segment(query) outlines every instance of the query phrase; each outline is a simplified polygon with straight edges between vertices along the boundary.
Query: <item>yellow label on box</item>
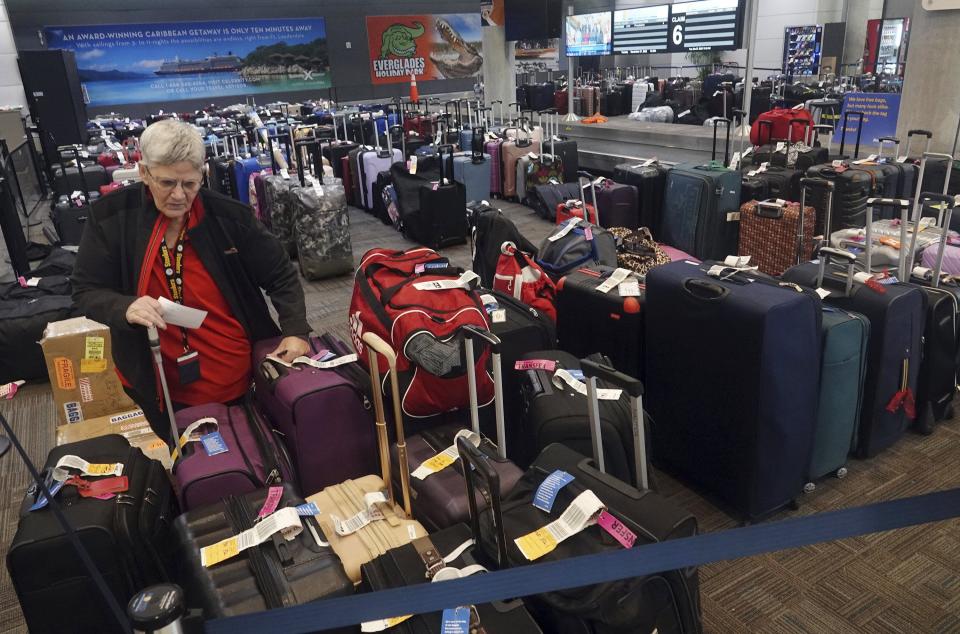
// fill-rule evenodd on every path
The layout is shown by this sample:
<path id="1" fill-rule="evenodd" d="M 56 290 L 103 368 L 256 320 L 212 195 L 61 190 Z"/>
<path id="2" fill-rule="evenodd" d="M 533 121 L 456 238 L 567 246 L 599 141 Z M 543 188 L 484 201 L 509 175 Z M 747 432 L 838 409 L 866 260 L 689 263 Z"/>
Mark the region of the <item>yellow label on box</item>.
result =
<path id="1" fill-rule="evenodd" d="M 103 373 L 107 368 L 107 361 L 104 359 L 93 359 L 85 358 L 80 360 L 80 370 L 81 374 Z"/>
<path id="2" fill-rule="evenodd" d="M 105 339 L 101 336 L 87 336 L 85 339 L 85 351 L 84 358 L 92 360 L 104 360 Z"/>
<path id="3" fill-rule="evenodd" d="M 547 554 L 555 549 L 558 543 L 557 539 L 554 536 L 547 528 L 541 528 L 536 531 L 529 533 L 514 540 L 518 548 L 527 559 L 533 561 Z"/>
<path id="4" fill-rule="evenodd" d="M 238 555 L 240 551 L 238 536 L 233 536 L 201 549 L 201 562 L 204 567 L 209 567 Z"/>
<path id="5" fill-rule="evenodd" d="M 65 390 L 72 390 L 76 389 L 76 378 L 73 365 L 70 359 L 63 357 L 55 357 L 54 364 L 57 384 L 60 389 Z"/>

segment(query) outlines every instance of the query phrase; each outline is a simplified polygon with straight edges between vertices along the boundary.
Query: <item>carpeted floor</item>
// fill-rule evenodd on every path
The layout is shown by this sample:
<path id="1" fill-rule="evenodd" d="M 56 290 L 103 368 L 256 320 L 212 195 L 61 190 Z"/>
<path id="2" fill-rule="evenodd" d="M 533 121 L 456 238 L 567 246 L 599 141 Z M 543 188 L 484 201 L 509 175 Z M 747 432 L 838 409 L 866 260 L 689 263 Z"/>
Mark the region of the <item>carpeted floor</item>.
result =
<path id="1" fill-rule="evenodd" d="M 701 569 L 704 628 L 708 633 L 843 633 L 882 632 L 899 633 L 960 632 L 960 521 L 952 521 L 710 565 Z M 908 434 L 899 444 L 871 461 L 850 460 L 848 476 L 844 480 L 828 479 L 802 498 L 800 511 L 784 511 L 773 519 L 854 506 L 960 486 L 960 424 L 955 420 L 940 427 L 932 437 Z M 8 417 L 33 460 L 40 463 L 54 442 L 53 404 L 46 385 L 28 386 L 11 401 L 0 402 L 0 412 Z M 352 278 L 346 277 L 305 284 L 309 322 L 318 332 L 331 331 L 347 338 L 346 311 L 352 288 Z M 4 554 L 16 529 L 18 511 L 28 473 L 17 456 L 10 454 L 0 462 L 0 487 L 7 493 L 0 505 L 0 554 Z M 735 528 L 736 521 L 698 494 L 665 474 L 658 474 L 662 491 L 695 513 L 703 532 Z M 354 210 L 351 214 L 355 259 L 372 247 L 407 247 L 411 244 L 367 214 Z M 0 573 L 0 632 L 26 631 L 5 567 Z M 545 236 L 550 226 L 522 206 L 501 205 L 535 244 Z M 459 265 L 469 266 L 469 246 L 460 246 L 444 252 Z"/>

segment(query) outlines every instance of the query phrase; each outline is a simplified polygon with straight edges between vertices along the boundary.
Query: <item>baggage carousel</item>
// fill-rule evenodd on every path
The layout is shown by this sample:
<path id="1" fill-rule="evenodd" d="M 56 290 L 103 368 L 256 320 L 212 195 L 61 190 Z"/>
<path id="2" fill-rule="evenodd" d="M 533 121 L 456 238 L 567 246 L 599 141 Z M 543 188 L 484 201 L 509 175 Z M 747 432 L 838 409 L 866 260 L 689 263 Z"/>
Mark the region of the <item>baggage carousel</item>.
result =
<path id="1" fill-rule="evenodd" d="M 631 121 L 627 116 L 609 117 L 608 123 L 596 124 L 584 124 L 577 122 L 562 122 L 560 126 L 561 134 L 577 142 L 581 168 L 591 171 L 611 172 L 616 164 L 636 159 L 646 159 L 656 157 L 664 162 L 705 162 L 711 159 L 713 129 L 701 126 Z M 723 160 L 725 130 L 721 127 L 718 131 L 718 159 Z M 732 136 L 730 155 L 739 149 L 739 138 Z M 745 147 L 749 145 L 749 139 L 744 139 Z"/>

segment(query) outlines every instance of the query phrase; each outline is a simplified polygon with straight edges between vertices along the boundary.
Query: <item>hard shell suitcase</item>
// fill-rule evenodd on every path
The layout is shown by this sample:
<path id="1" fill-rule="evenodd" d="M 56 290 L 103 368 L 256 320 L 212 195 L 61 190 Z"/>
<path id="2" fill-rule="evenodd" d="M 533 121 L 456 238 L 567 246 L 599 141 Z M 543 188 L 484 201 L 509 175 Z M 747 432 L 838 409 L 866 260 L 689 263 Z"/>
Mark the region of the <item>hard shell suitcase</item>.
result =
<path id="1" fill-rule="evenodd" d="M 109 499 L 81 496 L 73 485 L 65 485 L 56 498 L 64 515 L 118 602 L 123 605 L 138 591 L 149 585 L 169 579 L 172 548 L 170 525 L 176 513 L 176 502 L 164 468 L 159 462 L 146 458 L 140 449 L 131 447 L 121 435 L 108 435 L 53 448 L 48 456 L 42 472 L 49 474 L 64 456 L 73 455 L 94 464 L 122 464 L 121 476 L 127 478 L 127 489 Z M 122 632 L 95 587 L 91 578 L 49 507 L 29 510 L 42 495 L 35 486 L 29 490 L 21 507 L 19 522 L 6 556 L 7 568 L 28 628 L 32 632 Z M 80 474 L 88 483 L 100 480 Z"/>
<path id="2" fill-rule="evenodd" d="M 607 356 L 614 367 L 633 376 L 643 377 L 644 316 L 644 293 L 641 285 L 640 297 L 624 297 L 614 288 L 605 293 L 597 290 L 615 271 L 615 267 L 583 267 L 570 272 L 557 283 L 557 332 L 560 349 L 581 357 L 598 352 Z M 637 282 L 635 274 L 624 278 Z"/>
<path id="3" fill-rule="evenodd" d="M 848 276 L 846 270 L 838 271 L 831 267 L 823 277 L 823 288 L 832 292 L 824 300 L 831 305 L 863 314 L 870 322 L 869 352 L 855 452 L 860 457 L 872 457 L 897 441 L 916 416 L 909 411 L 916 393 L 923 347 L 922 340 L 927 309 L 927 299 L 922 290 L 913 285 L 900 283 L 884 284 L 881 292 Z M 811 288 L 817 288 L 820 266 L 814 262 L 793 267 L 784 273 L 783 280 Z M 825 252 L 848 260 L 851 254 L 837 250 Z M 868 207 L 868 220 L 872 220 L 872 210 Z"/>
<path id="4" fill-rule="evenodd" d="M 379 389 L 373 391 L 381 475 L 367 475 L 327 487 L 305 500 L 315 504 L 321 512 L 318 521 L 333 550 L 340 559 L 349 578 L 357 585 L 361 580 L 360 569 L 362 565 L 384 554 L 389 550 L 406 544 L 428 534 L 420 523 L 411 519 L 411 502 L 408 469 L 400 469 L 401 498 L 402 506 L 395 500 L 392 479 L 391 461 L 383 395 Z M 372 332 L 365 332 L 361 337 L 368 351 L 371 385 L 379 386 L 381 378 L 377 354 L 386 358 L 389 368 L 391 396 L 400 464 L 405 466 L 407 462 L 405 439 L 396 368 L 396 356 L 388 343 Z"/>
<path id="5" fill-rule="evenodd" d="M 820 178 L 833 182 L 835 186 L 831 192 L 825 190 L 812 192 L 809 202 L 817 211 L 818 222 L 815 230 L 818 235 L 829 235 L 840 229 L 849 228 L 861 228 L 865 226 L 867 199 L 873 195 L 873 180 L 868 172 L 861 170 L 849 170 L 839 171 L 831 165 L 818 165 L 810 168 L 807 172 L 807 177 Z M 827 209 L 829 201 L 828 197 L 832 198 L 830 218 L 832 222 L 825 224 L 828 218 Z"/>
<path id="6" fill-rule="evenodd" d="M 455 568 L 460 577 L 488 570 L 479 561 L 469 524 L 460 524 L 419 539 L 415 543 L 392 549 L 376 559 L 362 566 L 362 590 L 367 592 L 431 582 L 435 578 L 439 580 L 454 571 L 442 572 L 445 568 Z M 504 602 L 497 602 L 460 608 L 469 612 L 469 629 L 461 632 L 485 632 L 489 634 L 540 634 L 541 630 L 519 598 Z M 391 627 L 390 632 L 397 634 L 443 634 L 452 630 L 443 627 L 442 613 L 436 612 L 414 616 Z M 433 558 L 424 556 L 428 553 L 434 554 Z"/>
<path id="7" fill-rule="evenodd" d="M 492 497 L 491 507 L 481 513 L 471 504 L 472 531 L 480 537 L 479 550 L 498 567 L 525 565 L 532 561 L 556 561 L 576 556 L 696 535 L 696 518 L 648 488 L 642 398 L 643 384 L 606 366 L 584 359 L 580 364 L 587 384 L 572 378 L 570 388 L 588 394 L 588 399 L 577 399 L 588 415 L 593 460 L 556 442 L 542 451 L 509 496 L 501 500 L 496 493 L 496 475 L 480 453 L 466 440 L 459 440 L 461 458 L 471 464 L 467 481 L 470 500 L 477 489 Z M 531 604 L 540 615 L 542 624 L 549 632 L 675 632 L 679 634 L 701 633 L 698 572 L 694 567 L 614 582 L 542 594 L 531 598 Z M 631 443 L 634 447 L 634 471 L 638 486 L 631 486 L 607 474 L 598 399 L 598 378 L 613 384 L 630 396 Z M 571 535 L 546 552 L 533 552 L 531 535 L 565 513 L 569 519 L 576 513 L 582 518 Z M 532 503 L 545 480 L 556 481 L 558 469 L 573 477 L 546 502 Z M 610 524 L 614 518 L 630 537 L 625 543 L 611 538 L 598 524 Z"/>
<path id="8" fill-rule="evenodd" d="M 455 447 L 458 438 L 466 437 L 486 455 L 490 465 L 497 471 L 501 495 L 508 494 L 522 474 L 521 470 L 506 457 L 507 442 L 503 404 L 502 375 L 499 339 L 487 332 L 471 326 L 465 326 L 464 344 L 467 367 L 474 368 L 474 342 L 489 345 L 491 351 L 493 383 L 495 387 L 493 405 L 495 413 L 496 445 L 481 435 L 479 407 L 474 372 L 468 372 L 470 391 L 470 428 L 453 424 L 425 430 L 406 439 L 406 466 L 411 474 L 411 502 L 413 514 L 431 532 L 452 526 L 469 520 L 469 505 L 466 494 L 462 464 L 455 461 L 458 456 L 455 449 L 448 452 L 448 448 Z M 391 460 L 393 467 L 394 488 L 398 494 L 401 464 L 398 444 L 391 447 Z M 438 464 L 441 453 L 446 460 Z M 481 499 L 478 503 L 484 509 L 486 505 Z"/>
<path id="9" fill-rule="evenodd" d="M 488 200 L 492 194 L 490 188 L 492 168 L 492 157 L 488 154 L 482 152 L 457 154 L 453 159 L 453 170 L 454 180 L 464 185 L 466 202 Z M 472 133 L 477 143 L 481 145 L 486 131 L 482 128 L 475 128 Z"/>
<path id="10" fill-rule="evenodd" d="M 280 338 L 259 341 L 254 345 L 253 356 L 256 401 L 284 443 L 293 463 L 302 491 L 318 491 L 327 486 L 374 471 L 376 467 L 376 444 L 369 379 L 358 365 L 350 347 L 332 335 L 328 334 L 321 337 L 310 337 L 311 356 L 319 356 L 319 361 L 288 364 L 267 357 L 280 342 Z"/>
<path id="11" fill-rule="evenodd" d="M 491 175 L 490 173 L 490 191 L 492 195 L 502 195 L 503 189 L 502 162 L 501 151 L 502 139 L 495 139 L 486 142 L 484 145 L 484 152 L 490 156 Z"/>
<path id="12" fill-rule="evenodd" d="M 638 194 L 638 226 L 647 227 L 655 237 L 659 235 L 660 229 L 659 224 L 665 191 L 667 168 L 656 162 L 647 162 L 650 164 L 640 163 L 636 164 L 622 163 L 615 166 L 613 174 L 613 181 L 636 187 Z"/>
<path id="13" fill-rule="evenodd" d="M 758 267 L 761 272 L 777 277 L 792 266 L 811 259 L 814 245 L 813 238 L 816 212 L 814 208 L 796 203 L 786 203 L 775 200 L 745 202 L 740 209 L 740 230 L 738 255 L 750 257 L 750 265 Z"/>
<path id="14" fill-rule="evenodd" d="M 660 222 L 660 234 L 656 236 L 661 241 L 701 259 L 715 259 L 720 260 L 737 252 L 739 229 L 735 215 L 739 208 L 741 178 L 739 172 L 710 164 L 679 164 L 667 173 L 664 201 Z"/>
<path id="15" fill-rule="evenodd" d="M 249 204 L 249 182 L 250 176 L 259 172 L 263 169 L 257 157 L 250 157 L 244 158 L 238 157 L 233 161 L 234 179 L 237 185 L 235 197 L 243 203 Z"/>
<path id="16" fill-rule="evenodd" d="M 293 472 L 284 448 L 248 398 L 243 404 L 230 406 L 218 403 L 189 407 L 177 411 L 175 416 L 179 434 L 176 460 L 173 471 L 181 509 L 188 510 L 214 503 L 227 494 L 243 495 L 268 485 L 293 481 Z M 214 432 L 219 433 L 219 445 L 212 450 L 201 440 L 201 436 Z M 227 451 L 218 451 L 225 446 Z"/>
<path id="17" fill-rule="evenodd" d="M 556 222 L 557 208 L 569 200 L 580 199 L 581 195 L 580 186 L 575 178 L 574 182 L 561 183 L 552 183 L 533 186 L 530 198 L 531 204 L 537 215 L 551 222 Z"/>
<path id="18" fill-rule="evenodd" d="M 388 171 L 393 163 L 405 161 L 401 150 L 387 147 L 363 153 L 360 167 L 362 206 L 368 211 L 373 211 L 373 186 L 379 173 L 383 171 Z"/>
<path id="19" fill-rule="evenodd" d="M 770 165 L 750 169 L 745 173 L 745 177 L 758 179 L 763 182 L 762 187 L 766 193 L 763 198 L 772 198 L 795 202 L 799 200 L 800 190 L 800 180 L 804 172 L 790 168 Z"/>
<path id="20" fill-rule="evenodd" d="M 202 549 L 216 544 L 230 535 L 237 535 L 256 526 L 260 509 L 273 507 L 277 513 L 306 504 L 289 484 L 281 487 L 261 488 L 241 496 L 225 495 L 223 500 L 185 513 L 176 519 L 174 528 L 178 545 L 179 583 L 184 588 L 188 608 L 202 610 L 204 620 L 242 615 L 352 594 L 354 588 L 335 552 L 325 542 L 328 538 L 315 515 L 300 516 L 300 532 L 291 540 L 282 539 L 279 534 L 224 561 L 208 566 L 203 566 Z"/>
<path id="21" fill-rule="evenodd" d="M 646 277 L 646 360 L 648 399 L 653 424 L 653 450 L 660 464 L 713 495 L 745 519 L 759 518 L 792 503 L 803 490 L 811 457 L 820 374 L 821 310 L 818 295 L 783 286 L 764 276 L 708 262 L 698 265 L 680 261 L 652 269 Z M 747 376 L 751 378 L 732 382 L 716 380 L 721 376 Z M 692 386 L 690 390 L 677 390 L 678 385 Z"/>
<path id="22" fill-rule="evenodd" d="M 502 172 L 504 180 L 502 193 L 504 197 L 512 197 L 517 196 L 517 170 L 516 165 L 520 157 L 531 152 L 535 154 L 541 152 L 541 144 L 526 138 L 518 138 L 514 140 L 505 141 L 501 146 L 502 166 Z"/>

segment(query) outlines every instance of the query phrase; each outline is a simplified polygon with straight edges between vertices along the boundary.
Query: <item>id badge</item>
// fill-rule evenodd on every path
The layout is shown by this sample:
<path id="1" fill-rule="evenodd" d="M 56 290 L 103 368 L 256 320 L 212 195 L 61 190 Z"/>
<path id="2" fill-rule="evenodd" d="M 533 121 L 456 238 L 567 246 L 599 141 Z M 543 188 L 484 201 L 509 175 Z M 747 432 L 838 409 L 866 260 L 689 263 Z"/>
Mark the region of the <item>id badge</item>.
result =
<path id="1" fill-rule="evenodd" d="M 201 379 L 199 352 L 192 350 L 177 358 L 177 363 L 180 385 L 187 385 Z"/>

